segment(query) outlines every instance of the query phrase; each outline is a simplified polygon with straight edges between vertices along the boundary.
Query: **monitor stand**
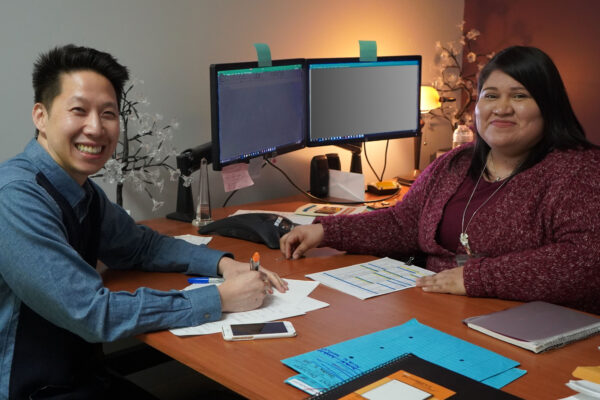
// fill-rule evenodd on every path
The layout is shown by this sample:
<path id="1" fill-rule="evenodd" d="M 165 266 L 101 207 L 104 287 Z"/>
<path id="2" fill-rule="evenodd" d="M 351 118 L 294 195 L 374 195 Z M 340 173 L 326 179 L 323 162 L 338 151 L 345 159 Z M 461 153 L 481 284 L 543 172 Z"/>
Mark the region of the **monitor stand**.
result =
<path id="1" fill-rule="evenodd" d="M 167 215 L 166 218 L 185 222 L 191 222 L 195 219 L 195 214 L 192 190 L 191 185 L 185 187 L 183 176 L 188 176 L 192 173 L 200 168 L 202 158 L 206 158 L 210 164 L 212 159 L 211 156 L 212 146 L 211 141 L 191 149 L 187 149 L 181 152 L 176 158 L 177 167 L 180 171 L 181 175 L 178 179 L 178 183 L 176 211 Z"/>
<path id="2" fill-rule="evenodd" d="M 403 184 L 409 186 L 414 182 L 421 172 L 419 168 L 420 166 L 421 144 L 422 140 L 421 138 L 421 134 L 414 137 L 414 167 L 413 172 L 409 174 L 395 177 L 399 184 Z"/>

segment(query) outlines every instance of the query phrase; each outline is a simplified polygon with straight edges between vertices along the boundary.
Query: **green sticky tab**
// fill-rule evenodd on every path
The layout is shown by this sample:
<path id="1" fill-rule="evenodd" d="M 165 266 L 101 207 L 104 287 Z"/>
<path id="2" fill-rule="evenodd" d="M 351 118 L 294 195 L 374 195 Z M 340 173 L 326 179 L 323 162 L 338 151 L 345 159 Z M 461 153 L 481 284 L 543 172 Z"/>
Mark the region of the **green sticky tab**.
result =
<path id="1" fill-rule="evenodd" d="M 367 41 L 359 40 L 360 52 L 360 61 L 362 62 L 366 61 L 367 62 L 373 62 L 377 61 L 377 46 L 376 41 Z"/>
<path id="2" fill-rule="evenodd" d="M 254 46 L 256 48 L 258 59 L 258 66 L 261 67 L 267 67 L 272 66 L 271 55 L 271 53 L 268 45 L 263 43 L 255 43 Z"/>

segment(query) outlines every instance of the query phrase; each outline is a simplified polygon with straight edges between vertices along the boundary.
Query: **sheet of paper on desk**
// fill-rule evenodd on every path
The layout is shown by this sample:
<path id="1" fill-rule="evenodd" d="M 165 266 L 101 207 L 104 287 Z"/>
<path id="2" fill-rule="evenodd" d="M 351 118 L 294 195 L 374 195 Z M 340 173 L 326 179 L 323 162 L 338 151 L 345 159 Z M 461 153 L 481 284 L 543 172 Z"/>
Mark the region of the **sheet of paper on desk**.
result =
<path id="1" fill-rule="evenodd" d="M 313 216 L 298 215 L 293 212 L 274 211 L 258 210 L 238 210 L 234 213 L 230 215 L 235 215 L 251 213 L 268 213 L 280 215 L 287 218 L 293 222 L 300 225 L 311 225 L 315 217 Z"/>
<path id="2" fill-rule="evenodd" d="M 187 234 L 183 235 L 175 236 L 175 238 L 181 239 L 193 244 L 197 245 L 208 244 L 212 239 L 212 237 L 201 236 L 189 234 Z"/>
<path id="3" fill-rule="evenodd" d="M 232 324 L 265 322 L 277 320 L 299 315 L 321 308 L 327 307 L 330 304 L 308 297 L 308 295 L 318 286 L 318 282 L 300 280 L 284 279 L 287 281 L 289 290 L 285 293 L 280 293 L 275 290 L 273 295 L 268 295 L 261 308 L 249 311 L 233 313 L 224 313 L 222 319 L 218 321 L 206 323 L 198 326 L 192 327 L 173 329 L 169 331 L 178 336 L 199 335 L 217 333 L 221 332 L 222 326 Z M 195 284 L 187 287 L 185 290 L 201 287 L 204 285 Z"/>
<path id="4" fill-rule="evenodd" d="M 434 272 L 418 267 L 411 265 L 386 257 L 373 261 L 321 272 L 306 275 L 306 277 L 316 280 L 328 286 L 364 300 L 368 298 L 405 289 L 415 286 L 415 282 L 418 277 L 435 274 Z"/>
<path id="5" fill-rule="evenodd" d="M 527 372 L 516 368 L 519 363 L 484 348 L 475 345 L 420 323 L 415 318 L 401 325 L 359 337 L 310 352 L 282 360 L 284 364 L 301 374 L 289 378 L 286 382 L 311 394 L 310 388 L 328 388 L 354 376 L 361 374 L 402 354 L 411 353 L 421 358 L 497 388 L 502 387 Z"/>

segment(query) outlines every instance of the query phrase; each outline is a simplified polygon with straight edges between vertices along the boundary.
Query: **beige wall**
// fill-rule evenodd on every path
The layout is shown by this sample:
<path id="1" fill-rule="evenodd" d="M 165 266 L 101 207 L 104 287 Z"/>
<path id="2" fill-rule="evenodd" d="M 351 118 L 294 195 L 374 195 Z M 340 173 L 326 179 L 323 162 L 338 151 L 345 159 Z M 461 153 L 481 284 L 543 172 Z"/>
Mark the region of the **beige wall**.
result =
<path id="1" fill-rule="evenodd" d="M 423 58 L 423 80 L 428 83 L 433 77 L 432 65 L 436 41 L 453 41 L 460 35 L 456 26 L 463 18 L 464 0 L 363 0 L 119 0 L 87 1 L 73 0 L 3 0 L 0 4 L 0 47 L 3 51 L 0 75 L 3 91 L 0 109 L 3 126 L 0 162 L 20 151 L 32 135 L 30 74 L 32 62 L 38 53 L 55 45 L 72 42 L 109 51 L 130 68 L 133 75 L 144 80 L 143 90 L 151 103 L 150 110 L 178 120 L 181 128 L 176 133 L 175 146 L 181 150 L 210 141 L 209 64 L 257 59 L 252 43 L 261 42 L 269 44 L 273 58 L 358 56 L 358 40 L 377 40 L 379 55 L 421 54 Z M 254 187 L 242 190 L 233 197 L 231 204 L 294 194 L 296 190 L 276 171 L 267 166 Z M 277 158 L 277 162 L 301 187 L 308 189 L 308 168 L 312 155 L 335 151 L 340 153 L 343 168 L 349 168 L 350 153 L 331 147 L 297 151 Z M 154 215 L 147 197 L 126 188 L 124 195 L 125 206 L 131 209 L 135 219 L 143 219 L 161 216 L 175 209 L 175 184 L 169 184 L 160 196 L 168 203 Z M 412 171 L 412 139 L 391 142 L 385 178 Z M 430 154 L 449 143 L 449 130 L 443 129 L 441 134 L 429 132 L 423 160 L 428 160 Z M 211 191 L 213 206 L 220 206 L 226 197 L 219 174 L 211 171 Z M 368 154 L 379 174 L 383 166 L 382 153 L 383 141 L 368 144 Z M 375 177 L 363 161 L 367 182 Z M 114 197 L 114 187 L 104 184 L 107 194 Z"/>
<path id="2" fill-rule="evenodd" d="M 547 0 L 542 2 L 537 0 L 465 0 L 465 16 L 468 26 L 480 29 L 482 33 L 480 44 L 485 51 L 499 50 L 510 45 L 526 45 L 538 47 L 550 55 L 558 67 L 566 87 L 573 107 L 586 132 L 588 139 L 600 145 L 600 131 L 597 126 L 598 104 L 598 94 L 600 90 L 600 75 L 597 70 L 600 63 L 600 24 L 598 20 L 600 13 L 600 2 L 596 0 Z"/>

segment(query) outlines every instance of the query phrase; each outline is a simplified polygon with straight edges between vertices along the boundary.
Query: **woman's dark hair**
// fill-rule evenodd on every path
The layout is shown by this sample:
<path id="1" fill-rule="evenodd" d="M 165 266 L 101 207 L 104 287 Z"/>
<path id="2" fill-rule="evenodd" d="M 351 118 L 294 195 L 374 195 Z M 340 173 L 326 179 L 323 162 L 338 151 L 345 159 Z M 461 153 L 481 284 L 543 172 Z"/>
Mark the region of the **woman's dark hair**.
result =
<path id="1" fill-rule="evenodd" d="M 57 47 L 39 56 L 35 63 L 32 77 L 35 103 L 42 103 L 49 111 L 55 97 L 59 95 L 61 90 L 61 74 L 75 71 L 90 70 L 98 73 L 110 81 L 115 91 L 119 107 L 122 96 L 124 84 L 129 78 L 128 69 L 122 65 L 110 54 L 87 47 L 81 47 L 71 44 Z"/>
<path id="2" fill-rule="evenodd" d="M 498 70 L 508 75 L 523 85 L 532 96 L 539 108 L 544 122 L 544 132 L 542 138 L 532 149 L 513 175 L 523 171 L 538 163 L 550 152 L 555 149 L 561 150 L 596 147 L 586 139 L 585 133 L 572 108 L 564 85 L 557 68 L 549 56 L 542 51 L 534 47 L 518 46 L 511 46 L 497 53 L 481 71 L 478 80 L 478 93 L 480 93 L 484 84 L 492 72 Z M 473 150 L 474 156 L 469 171 L 469 175 L 475 178 L 479 176 L 486 162 L 486 158 L 490 148 L 476 131 L 477 139 Z"/>

